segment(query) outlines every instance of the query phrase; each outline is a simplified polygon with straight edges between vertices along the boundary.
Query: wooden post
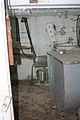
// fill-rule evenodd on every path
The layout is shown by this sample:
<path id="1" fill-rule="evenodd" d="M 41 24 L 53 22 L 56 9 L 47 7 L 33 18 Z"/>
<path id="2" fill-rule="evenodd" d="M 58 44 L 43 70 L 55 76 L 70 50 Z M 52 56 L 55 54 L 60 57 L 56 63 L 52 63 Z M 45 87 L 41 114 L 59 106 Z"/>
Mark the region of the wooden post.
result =
<path id="1" fill-rule="evenodd" d="M 8 46 L 8 50 L 9 62 L 10 65 L 14 65 L 14 61 L 13 52 L 12 43 L 11 30 L 10 19 L 8 15 L 6 17 L 6 26 L 7 34 Z"/>

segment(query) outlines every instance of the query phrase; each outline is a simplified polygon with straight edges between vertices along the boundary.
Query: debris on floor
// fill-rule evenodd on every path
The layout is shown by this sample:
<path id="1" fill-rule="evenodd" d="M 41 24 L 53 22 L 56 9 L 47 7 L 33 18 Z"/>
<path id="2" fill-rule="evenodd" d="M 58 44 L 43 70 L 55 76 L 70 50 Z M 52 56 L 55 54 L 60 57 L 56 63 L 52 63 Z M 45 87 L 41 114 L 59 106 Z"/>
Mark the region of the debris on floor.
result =
<path id="1" fill-rule="evenodd" d="M 78 115 L 77 110 L 73 111 L 65 112 L 67 113 L 63 112 L 57 112 L 54 107 L 54 110 L 52 106 L 53 104 L 49 88 L 48 84 L 47 86 L 44 84 L 40 85 L 36 85 L 32 86 L 30 83 L 30 81 L 24 80 L 22 81 L 18 81 L 18 100 L 15 99 L 17 99 L 17 95 L 16 97 L 17 93 L 16 95 L 15 93 L 14 100 L 14 109 L 17 109 L 19 113 L 19 120 L 78 120 Z M 16 84 L 14 87 L 15 89 L 14 88 L 13 93 L 17 91 L 15 91 L 17 88 Z"/>

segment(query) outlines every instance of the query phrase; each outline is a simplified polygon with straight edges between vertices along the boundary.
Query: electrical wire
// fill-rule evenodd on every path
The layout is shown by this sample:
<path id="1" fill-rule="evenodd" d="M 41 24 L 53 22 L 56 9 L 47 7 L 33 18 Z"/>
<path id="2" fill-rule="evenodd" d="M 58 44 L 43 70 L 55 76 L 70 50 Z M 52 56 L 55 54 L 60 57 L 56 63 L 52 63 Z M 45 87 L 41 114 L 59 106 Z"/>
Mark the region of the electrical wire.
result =
<path id="1" fill-rule="evenodd" d="M 33 53 L 36 58 L 36 55 L 32 41 L 32 39 L 30 33 L 28 21 L 26 17 L 22 17 L 21 22 L 23 23 L 24 21 L 26 29 L 26 30 L 29 40 L 31 47 L 31 52 L 33 52 Z"/>
<path id="2" fill-rule="evenodd" d="M 20 49 L 22 53 L 26 58 L 31 58 L 25 54 L 22 48 L 20 38 L 20 33 L 19 35 L 20 31 L 19 33 L 19 27 L 18 18 L 16 16 L 16 27 L 17 37 L 17 41 L 19 41 L 19 47 L 22 49 Z M 33 57 L 34 59 L 34 56 Z"/>

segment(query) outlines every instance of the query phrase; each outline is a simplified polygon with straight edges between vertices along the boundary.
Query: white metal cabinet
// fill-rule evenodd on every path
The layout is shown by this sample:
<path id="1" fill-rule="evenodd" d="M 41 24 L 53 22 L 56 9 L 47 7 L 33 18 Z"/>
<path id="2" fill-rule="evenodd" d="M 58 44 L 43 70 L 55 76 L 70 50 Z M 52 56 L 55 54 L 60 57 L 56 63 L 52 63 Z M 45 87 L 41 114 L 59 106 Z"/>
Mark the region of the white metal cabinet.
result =
<path id="1" fill-rule="evenodd" d="M 10 7 L 15 8 L 13 9 L 20 8 L 25 8 L 23 7 L 28 8 L 42 8 L 40 7 L 45 8 L 45 7 L 50 8 L 56 8 L 54 7 L 58 8 L 63 7 L 61 8 L 70 7 L 68 8 L 76 7 L 80 7 L 80 1 L 78 0 L 65 0 L 67 1 L 63 0 L 38 0 L 38 3 L 30 3 L 29 0 L 8 0 Z"/>

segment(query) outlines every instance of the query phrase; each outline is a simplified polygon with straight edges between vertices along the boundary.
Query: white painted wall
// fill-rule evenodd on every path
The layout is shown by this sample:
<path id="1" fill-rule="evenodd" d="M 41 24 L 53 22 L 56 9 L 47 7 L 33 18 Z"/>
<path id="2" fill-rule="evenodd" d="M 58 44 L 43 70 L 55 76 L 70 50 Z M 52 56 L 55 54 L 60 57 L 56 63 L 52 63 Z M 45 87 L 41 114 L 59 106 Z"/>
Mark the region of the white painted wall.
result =
<path id="1" fill-rule="evenodd" d="M 0 120 L 14 120 L 13 112 L 12 99 L 11 102 L 7 111 L 8 112 L 3 112 L 1 111 L 4 100 L 6 96 L 8 96 L 12 97 L 11 88 L 10 77 L 9 66 L 8 57 L 7 42 L 6 31 L 5 16 L 4 1 L 2 0 L 0 2 L 0 29 L 1 27 L 0 32 L 0 39 L 1 37 L 0 42 Z"/>
<path id="2" fill-rule="evenodd" d="M 21 65 L 18 65 L 18 79 L 21 80 L 26 79 L 30 79 L 31 73 L 31 69 L 33 62 L 32 60 L 24 59 L 25 58 L 21 59 Z M 30 46 L 30 45 L 26 31 L 26 29 L 24 23 L 21 23 L 21 19 L 19 19 L 19 24 L 20 34 L 20 38 L 22 46 Z M 25 53 L 31 53 L 30 50 L 24 50 Z"/>
<path id="3" fill-rule="evenodd" d="M 76 21 L 72 21 L 71 18 L 77 18 L 77 17 L 73 15 L 72 16 L 70 15 L 66 17 L 68 18 L 65 18 L 65 15 L 58 15 L 56 16 L 51 16 L 31 17 L 28 19 L 29 23 L 30 31 L 32 38 L 32 39 L 34 46 L 37 56 L 40 55 L 45 55 L 48 51 L 52 50 L 52 46 L 53 46 L 52 44 L 54 40 L 57 40 L 58 43 L 63 43 L 68 42 L 69 37 L 72 37 L 75 43 L 76 41 Z M 27 76 L 31 75 L 31 71 L 32 61 L 31 61 L 27 59 L 22 59 L 22 65 L 19 65 L 18 68 L 18 76 L 19 80 L 26 79 L 27 79 Z M 19 20 L 20 29 L 21 41 L 22 45 L 28 45 L 26 44 L 30 45 L 29 44 L 25 28 L 24 24 L 20 22 L 20 18 Z M 55 37 L 53 28 L 51 29 L 53 32 L 53 37 L 50 37 L 49 31 L 51 31 L 47 29 L 47 26 L 51 25 L 52 27 L 54 23 L 55 24 L 57 31 L 57 37 Z M 60 35 L 60 30 L 63 26 L 66 33 L 65 35 Z M 29 52 L 31 51 L 26 51 Z"/>

